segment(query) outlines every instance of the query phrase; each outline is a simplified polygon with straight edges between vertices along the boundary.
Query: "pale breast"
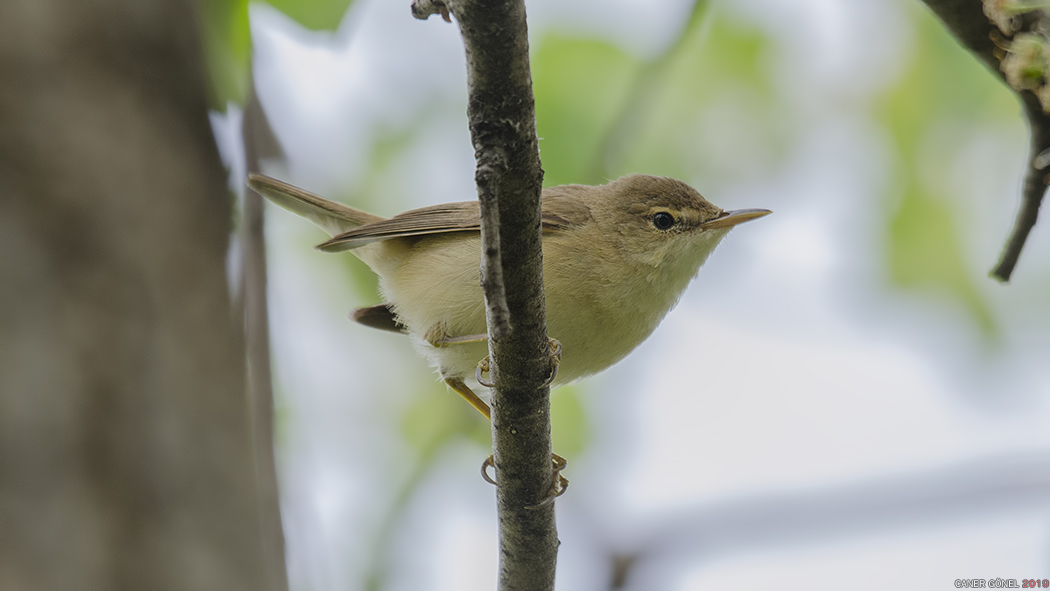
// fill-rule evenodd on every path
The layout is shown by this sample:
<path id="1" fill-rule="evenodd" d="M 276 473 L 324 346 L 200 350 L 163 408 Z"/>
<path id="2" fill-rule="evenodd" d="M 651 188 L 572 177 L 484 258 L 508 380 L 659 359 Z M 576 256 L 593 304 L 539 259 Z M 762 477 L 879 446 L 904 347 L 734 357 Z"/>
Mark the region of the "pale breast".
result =
<path id="1" fill-rule="evenodd" d="M 456 377 L 471 382 L 478 362 L 488 354 L 487 343 L 457 344 L 435 347 L 430 343 L 437 334 L 451 337 L 484 334 L 486 330 L 483 295 L 480 285 L 480 239 L 477 233 L 460 233 L 389 240 L 360 249 L 361 258 L 380 275 L 380 287 L 385 300 L 392 304 L 402 323 L 408 326 L 414 345 L 445 378 Z M 615 253 L 593 253 L 577 257 L 568 250 L 562 234 L 551 232 L 544 235 L 544 272 L 548 335 L 562 342 L 562 360 L 555 386 L 600 372 L 621 359 L 648 337 L 674 302 L 653 302 L 654 294 L 646 293 L 644 280 L 612 282 L 603 279 L 599 266 Z"/>

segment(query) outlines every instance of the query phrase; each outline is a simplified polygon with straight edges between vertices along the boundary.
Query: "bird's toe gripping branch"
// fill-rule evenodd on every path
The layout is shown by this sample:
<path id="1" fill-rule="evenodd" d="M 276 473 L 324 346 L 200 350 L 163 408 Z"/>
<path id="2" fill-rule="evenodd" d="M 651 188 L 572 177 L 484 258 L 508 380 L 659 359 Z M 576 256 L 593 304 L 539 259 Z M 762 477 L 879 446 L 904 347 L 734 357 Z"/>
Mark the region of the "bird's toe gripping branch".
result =
<path id="1" fill-rule="evenodd" d="M 562 346 L 558 340 L 554 339 L 548 339 L 550 372 L 548 378 L 537 387 L 540 388 L 548 387 L 553 383 L 557 376 L 562 358 Z M 490 357 L 487 356 L 478 363 L 475 376 L 476 381 L 483 386 L 490 388 L 494 388 L 496 383 L 485 380 L 484 375 L 490 373 L 491 365 Z"/>
<path id="2" fill-rule="evenodd" d="M 569 481 L 560 473 L 567 467 L 567 460 L 558 454 L 552 454 L 552 465 L 553 476 L 551 486 L 544 498 L 541 501 L 534 505 L 527 506 L 526 509 L 533 510 L 539 509 L 553 503 L 557 497 L 559 497 L 565 493 L 569 485 Z M 490 454 L 483 463 L 481 467 L 481 472 L 483 479 L 493 485 L 497 485 L 496 480 L 488 474 L 489 467 L 495 469 L 495 465 L 494 456 Z"/>
<path id="3" fill-rule="evenodd" d="M 555 499 L 565 493 L 569 485 L 569 480 L 560 473 L 567 467 L 567 459 L 557 454 L 552 454 L 553 474 L 551 486 L 546 496 L 536 504 L 525 507 L 531 510 L 539 509 L 553 503 Z M 544 388 L 550 386 L 556 378 L 562 358 L 562 345 L 555 339 L 548 339 L 548 352 L 550 367 L 550 373 L 548 377 L 538 388 Z M 486 357 L 478 363 L 475 377 L 480 385 L 491 388 L 495 387 L 495 383 L 486 381 L 483 376 L 490 371 L 490 357 Z M 489 468 L 495 469 L 494 455 L 489 455 L 483 463 L 481 469 L 482 478 L 493 485 L 497 484 L 495 479 L 489 475 Z M 486 404 L 484 412 L 476 405 L 475 405 L 486 417 L 490 417 L 489 408 Z"/>

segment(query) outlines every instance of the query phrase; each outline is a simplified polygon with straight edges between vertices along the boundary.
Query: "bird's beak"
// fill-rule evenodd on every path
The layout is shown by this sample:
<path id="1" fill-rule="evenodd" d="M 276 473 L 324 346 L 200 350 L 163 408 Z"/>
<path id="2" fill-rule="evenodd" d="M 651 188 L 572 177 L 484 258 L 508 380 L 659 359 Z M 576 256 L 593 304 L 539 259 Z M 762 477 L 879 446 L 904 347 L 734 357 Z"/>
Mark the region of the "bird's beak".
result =
<path id="1" fill-rule="evenodd" d="M 738 210 L 725 211 L 718 217 L 712 220 L 702 223 L 699 227 L 705 230 L 727 228 L 765 216 L 771 213 L 771 210 L 763 209 L 742 209 Z"/>

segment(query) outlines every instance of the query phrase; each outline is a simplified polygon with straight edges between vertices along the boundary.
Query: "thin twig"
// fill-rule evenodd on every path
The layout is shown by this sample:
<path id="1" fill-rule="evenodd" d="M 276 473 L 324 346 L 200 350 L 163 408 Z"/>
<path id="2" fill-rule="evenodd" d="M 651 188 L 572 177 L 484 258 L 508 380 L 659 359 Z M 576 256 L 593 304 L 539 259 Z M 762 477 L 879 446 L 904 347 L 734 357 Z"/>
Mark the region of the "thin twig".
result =
<path id="1" fill-rule="evenodd" d="M 1036 222 L 1039 206 L 1046 189 L 1043 167 L 1037 165 L 1036 158 L 1050 147 L 1050 118 L 1043 110 L 1036 96 L 1029 90 L 1015 91 L 1022 102 L 1029 125 L 1031 137 L 1031 148 L 1028 158 L 1028 167 L 1022 193 L 1022 201 L 1013 230 L 1002 252 L 998 263 L 989 275 L 1004 282 L 1009 280 L 1028 236 Z M 1005 76 L 1000 67 L 1000 57 L 1002 51 L 993 40 L 1002 36 L 984 13 L 981 2 L 970 0 L 923 0 L 961 44 L 967 48 L 1006 84 Z M 1038 26 L 1038 19 L 1026 18 L 1023 25 L 1024 29 Z"/>
<path id="2" fill-rule="evenodd" d="M 488 331 L 492 339 L 498 340 L 508 336 L 511 328 L 502 263 L 500 259 L 501 249 L 499 215 L 498 173 L 491 173 L 481 165 L 479 156 L 479 165 L 476 171 L 475 178 L 480 206 L 481 242 L 482 247 L 481 262 L 481 281 L 487 304 Z M 503 159 L 496 155 L 492 155 L 487 160 L 497 160 L 499 168 L 504 168 Z"/>
<path id="3" fill-rule="evenodd" d="M 1021 202 L 1012 231 L 1004 247 L 997 264 L 990 274 L 994 278 L 1003 282 L 1009 281 L 1029 234 L 1037 221 L 1039 209 L 1047 189 L 1047 176 L 1050 172 L 1042 161 L 1043 155 L 1050 146 L 1050 126 L 1045 123 L 1046 116 L 1042 112 L 1034 96 L 1030 96 L 1029 100 L 1037 105 L 1028 105 L 1026 111 L 1033 108 L 1038 109 L 1038 113 L 1029 114 L 1030 121 L 1034 118 L 1042 122 L 1038 128 L 1034 123 L 1031 129 L 1031 144 L 1028 164 L 1023 185 Z"/>

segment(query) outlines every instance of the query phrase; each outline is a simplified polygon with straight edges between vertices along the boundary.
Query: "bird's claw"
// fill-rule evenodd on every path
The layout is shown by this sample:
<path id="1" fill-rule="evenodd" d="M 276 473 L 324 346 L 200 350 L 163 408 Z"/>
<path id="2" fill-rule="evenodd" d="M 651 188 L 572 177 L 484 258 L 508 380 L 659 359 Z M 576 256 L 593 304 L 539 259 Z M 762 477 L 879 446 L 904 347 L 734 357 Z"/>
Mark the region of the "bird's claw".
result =
<path id="1" fill-rule="evenodd" d="M 484 480 L 489 483 L 495 486 L 497 485 L 496 480 L 489 475 L 488 470 L 491 466 L 491 468 L 495 469 L 494 459 L 494 455 L 490 454 L 483 463 L 481 467 L 481 473 Z"/>
<path id="2" fill-rule="evenodd" d="M 569 481 L 560 473 L 567 467 L 567 460 L 558 454 L 552 454 L 552 481 L 551 486 L 545 498 L 535 505 L 524 507 L 530 510 L 534 510 L 542 508 L 553 503 L 555 499 L 565 493 L 569 485 Z M 560 342 L 555 339 L 549 339 L 548 345 L 549 349 L 550 375 L 538 388 L 548 387 L 556 379 L 561 361 L 562 349 Z M 487 356 L 478 363 L 475 377 L 480 385 L 491 388 L 495 387 L 495 383 L 487 382 L 482 376 L 490 371 L 490 358 Z M 497 485 L 496 481 L 489 473 L 489 467 L 495 469 L 494 456 L 490 454 L 483 463 L 481 467 L 481 473 L 484 480 L 493 485 Z"/>
<path id="3" fill-rule="evenodd" d="M 539 509 L 551 504 L 559 497 L 565 493 L 569 485 L 569 481 L 560 473 L 567 467 L 567 460 L 558 454 L 552 454 L 552 484 L 545 498 L 535 505 L 526 506 L 525 508 L 531 510 Z M 490 476 L 488 470 L 491 466 L 495 470 L 494 456 L 490 454 L 483 463 L 481 467 L 481 473 L 484 480 L 493 485 L 497 485 L 496 480 Z"/>
<path id="4" fill-rule="evenodd" d="M 488 388 L 493 388 L 496 386 L 495 382 L 489 382 L 484 380 L 482 376 L 490 371 L 490 357 L 488 355 L 478 363 L 475 376 L 477 382 L 481 385 Z"/>
<path id="5" fill-rule="evenodd" d="M 540 388 L 548 387 L 553 383 L 557 376 L 561 361 L 562 355 L 562 345 L 557 339 L 548 339 L 548 352 L 550 368 L 550 373 L 547 379 L 538 386 Z M 484 380 L 482 375 L 489 373 L 491 366 L 490 357 L 487 356 L 478 363 L 475 375 L 476 381 L 484 387 L 495 388 L 495 383 Z"/>
<path id="6" fill-rule="evenodd" d="M 557 376 L 562 356 L 562 345 L 557 339 L 548 338 L 548 344 L 549 350 L 550 376 L 538 387 L 542 388 L 550 386 L 553 383 Z"/>

